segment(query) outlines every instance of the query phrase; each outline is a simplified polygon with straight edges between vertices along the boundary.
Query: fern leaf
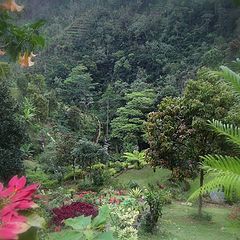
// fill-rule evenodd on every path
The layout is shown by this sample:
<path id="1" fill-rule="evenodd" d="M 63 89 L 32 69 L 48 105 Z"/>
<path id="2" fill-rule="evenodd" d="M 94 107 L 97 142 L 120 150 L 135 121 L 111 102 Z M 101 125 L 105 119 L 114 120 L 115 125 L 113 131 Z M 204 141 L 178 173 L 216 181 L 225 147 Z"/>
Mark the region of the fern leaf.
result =
<path id="1" fill-rule="evenodd" d="M 240 176 L 240 160 L 238 157 L 234 157 L 218 155 L 208 155 L 201 158 L 204 160 L 203 163 L 202 168 L 208 172 L 218 173 L 218 174 L 227 172 L 231 172 Z"/>
<path id="2" fill-rule="evenodd" d="M 234 143 L 239 149 L 240 145 L 240 128 L 231 124 L 224 124 L 221 122 L 217 120 L 212 120 L 214 121 L 209 121 L 210 125 L 215 131 L 217 133 L 220 135 L 226 136 L 230 142 Z"/>
<path id="3" fill-rule="evenodd" d="M 5 62 L 0 62 L 0 78 L 7 78 L 5 77 L 9 74 L 10 70 L 9 64 Z"/>
<path id="4" fill-rule="evenodd" d="M 201 195 L 207 194 L 211 192 L 211 191 L 222 190 L 224 191 L 225 195 L 231 198 L 234 191 L 239 197 L 240 195 L 240 190 L 239 192 L 240 186 L 240 176 L 238 175 L 229 174 L 227 175 L 223 175 L 215 177 L 214 179 L 205 184 L 204 185 L 203 187 L 197 190 L 189 197 L 188 201 L 191 201 L 196 199 Z"/>
<path id="5" fill-rule="evenodd" d="M 236 93 L 239 94 L 240 94 L 240 75 L 233 71 L 227 67 L 226 66 L 222 66 L 220 67 L 222 71 L 220 71 L 218 75 L 228 82 Z"/>
<path id="6" fill-rule="evenodd" d="M 202 158 L 204 159 L 204 160 L 202 168 L 206 170 L 206 171 L 214 176 L 214 179 L 205 184 L 191 195 L 188 200 L 190 201 L 195 199 L 199 197 L 199 195 L 203 195 L 212 192 L 210 191 L 223 190 L 226 195 L 227 196 L 231 198 L 233 194 L 234 193 L 235 193 L 240 196 L 240 159 L 236 157 L 222 156 L 218 155 L 212 156 L 213 155 L 209 155 Z"/>

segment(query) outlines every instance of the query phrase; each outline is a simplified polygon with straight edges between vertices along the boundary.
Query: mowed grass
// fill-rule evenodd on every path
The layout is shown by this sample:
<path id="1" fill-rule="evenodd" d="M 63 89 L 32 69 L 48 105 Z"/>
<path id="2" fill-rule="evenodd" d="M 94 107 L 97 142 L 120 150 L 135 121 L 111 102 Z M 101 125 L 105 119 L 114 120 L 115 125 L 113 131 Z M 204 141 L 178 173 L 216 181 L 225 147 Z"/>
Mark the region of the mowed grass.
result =
<path id="1" fill-rule="evenodd" d="M 197 208 L 193 207 L 185 206 L 180 203 L 176 202 L 170 205 L 165 206 L 163 213 L 163 219 L 159 222 L 157 234 L 153 235 L 140 236 L 140 240 L 146 240 L 150 239 L 155 240 L 214 240 L 236 240 L 240 239 L 240 223 L 237 221 L 232 221 L 228 219 L 229 214 L 232 210 L 225 207 L 207 206 L 204 208 L 204 212 L 212 216 L 212 221 L 204 221 L 194 220 L 192 215 L 197 213 Z"/>
<path id="2" fill-rule="evenodd" d="M 196 220 L 191 216 L 197 213 L 197 206 L 187 206 L 182 202 L 173 202 L 173 203 L 164 207 L 163 214 L 163 218 L 159 221 L 158 230 L 155 235 L 147 235 L 141 234 L 139 238 L 141 240 L 216 240 L 240 240 L 240 221 L 233 221 L 228 218 L 232 210 L 233 212 L 233 207 L 212 205 L 204 206 L 204 212 L 208 214 L 212 217 L 211 221 L 204 221 Z M 145 168 L 140 170 L 131 170 L 118 177 L 119 181 L 123 184 L 127 184 L 131 180 L 137 182 L 141 186 L 145 186 L 149 183 L 153 184 L 157 182 L 163 183 L 166 182 L 169 176 L 169 171 L 163 169 L 159 169 L 154 173 L 151 168 Z M 198 187 L 198 180 L 196 180 L 191 183 L 192 188 L 187 195 Z"/>
<path id="3" fill-rule="evenodd" d="M 120 183 L 124 185 L 128 184 L 131 181 L 133 181 L 140 185 L 141 187 L 146 186 L 149 184 L 163 183 L 167 181 L 167 180 L 170 175 L 170 171 L 169 171 L 165 169 L 156 169 L 156 172 L 154 172 L 152 168 L 149 167 L 145 167 L 145 168 L 138 170 L 135 169 L 129 170 L 121 175 L 117 178 Z"/>

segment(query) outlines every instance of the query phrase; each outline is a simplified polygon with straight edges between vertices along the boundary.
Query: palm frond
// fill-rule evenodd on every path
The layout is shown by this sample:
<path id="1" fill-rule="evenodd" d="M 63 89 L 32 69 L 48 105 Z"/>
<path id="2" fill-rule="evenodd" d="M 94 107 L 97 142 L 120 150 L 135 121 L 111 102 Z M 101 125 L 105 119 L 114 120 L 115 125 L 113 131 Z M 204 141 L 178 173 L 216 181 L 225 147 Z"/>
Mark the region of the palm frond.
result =
<path id="1" fill-rule="evenodd" d="M 210 70 L 205 74 L 209 77 L 216 78 L 220 78 L 224 80 L 233 90 L 239 97 L 240 93 L 240 75 L 237 73 L 233 71 L 229 68 L 225 66 L 221 66 L 220 69 L 222 70 L 218 71 L 214 71 Z"/>
<path id="2" fill-rule="evenodd" d="M 237 147 L 240 147 L 240 128 L 234 125 L 230 124 L 224 124 L 220 121 L 216 120 L 211 120 L 213 121 L 209 121 L 210 126 L 215 130 L 215 132 L 219 134 L 220 135 L 226 136 L 229 139 L 227 140 L 233 143 L 236 144 Z"/>
<path id="3" fill-rule="evenodd" d="M 212 191 L 217 191 L 221 190 L 224 191 L 225 195 L 231 198 L 233 194 L 234 193 L 240 196 L 240 159 L 236 157 L 222 156 L 218 155 L 212 156 L 213 155 L 210 155 L 203 157 L 204 161 L 202 167 L 204 169 L 209 173 L 213 175 L 215 177 L 214 178 L 197 190 L 190 196 L 188 200 L 190 201 L 195 199 L 199 197 L 199 195 L 209 194 Z"/>
<path id="4" fill-rule="evenodd" d="M 227 172 L 231 172 L 240 176 L 240 159 L 237 157 L 226 156 L 218 155 L 207 155 L 201 158 L 204 160 L 203 163 L 202 167 L 206 172 L 211 173 L 215 173 L 219 174 Z"/>
<path id="5" fill-rule="evenodd" d="M 240 195 L 240 190 L 239 192 L 240 186 L 240 177 L 239 175 L 229 174 L 225 174 L 227 175 L 218 176 L 216 177 L 212 180 L 205 184 L 204 185 L 202 188 L 200 188 L 193 193 L 189 198 L 188 201 L 191 201 L 196 199 L 201 195 L 208 194 L 213 191 L 219 190 L 223 190 L 226 196 L 227 196 L 230 198 L 232 197 L 233 193 L 236 193 L 239 197 Z"/>
<path id="6" fill-rule="evenodd" d="M 238 57 L 237 59 L 231 62 L 230 64 L 230 68 L 234 71 L 239 73 L 240 71 L 240 60 Z"/>
<path id="7" fill-rule="evenodd" d="M 240 75 L 233 71 L 227 67 L 225 66 L 221 66 L 221 71 L 219 71 L 217 75 L 227 81 L 227 82 L 239 96 L 240 92 Z"/>
<path id="8" fill-rule="evenodd" d="M 9 74 L 10 70 L 9 64 L 5 62 L 0 62 L 0 79 L 3 78 L 7 78 L 5 77 Z"/>

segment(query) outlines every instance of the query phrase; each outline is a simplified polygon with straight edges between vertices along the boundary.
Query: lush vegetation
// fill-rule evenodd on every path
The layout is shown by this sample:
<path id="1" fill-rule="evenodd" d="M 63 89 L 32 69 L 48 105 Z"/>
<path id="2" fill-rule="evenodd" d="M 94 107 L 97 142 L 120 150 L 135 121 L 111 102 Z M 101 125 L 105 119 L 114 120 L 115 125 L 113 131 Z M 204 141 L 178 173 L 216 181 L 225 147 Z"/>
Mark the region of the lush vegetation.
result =
<path id="1" fill-rule="evenodd" d="M 0 196 L 0 240 L 29 239 L 107 240 L 114 239 L 203 239 L 207 236 L 213 239 L 238 239 L 240 214 L 239 209 L 239 183 L 240 179 L 239 144 L 240 105 L 239 101 L 240 83 L 240 14 L 239 1 L 223 0 L 200 1 L 172 0 L 131 0 L 86 0 L 74 1 L 54 0 L 42 4 L 40 0 L 0 0 Z M 188 232 L 188 222 L 195 223 L 196 229 Z M 198 212 L 194 204 L 186 201 L 193 201 L 199 198 Z M 177 222 L 174 230 L 167 222 Z M 224 221 L 217 221 L 216 217 L 224 215 Z M 203 227 L 207 223 L 211 223 L 213 227 Z M 219 234 L 219 223 L 224 235 Z M 185 229 L 178 233 L 177 227 Z M 220 211 L 216 204 L 222 204 Z M 230 203 L 235 210 L 230 211 Z"/>

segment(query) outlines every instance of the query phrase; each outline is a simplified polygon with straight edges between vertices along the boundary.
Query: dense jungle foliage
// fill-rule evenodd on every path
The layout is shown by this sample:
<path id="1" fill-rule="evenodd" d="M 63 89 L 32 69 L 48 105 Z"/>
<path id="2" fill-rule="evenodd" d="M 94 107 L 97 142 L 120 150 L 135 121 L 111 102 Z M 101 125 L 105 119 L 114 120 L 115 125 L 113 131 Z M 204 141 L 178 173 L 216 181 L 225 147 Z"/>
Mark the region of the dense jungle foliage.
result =
<path id="1" fill-rule="evenodd" d="M 79 1 L 53 1 L 39 6 L 38 1 L 25 1 L 28 8 L 24 14 L 24 20 L 44 18 L 47 22 L 44 30 L 47 40 L 47 46 L 37 59 L 37 63 L 30 73 L 21 71 L 14 78 L 16 94 L 21 105 L 26 104 L 26 98 L 31 101 L 36 111 L 33 121 L 47 128 L 53 125 L 57 131 L 70 133 L 78 138 L 85 138 L 108 148 L 111 154 L 129 151 L 146 149 L 148 145 L 145 135 L 144 122 L 148 113 L 155 110 L 162 99 L 167 96 L 180 96 L 189 79 L 195 79 L 198 68 L 205 66 L 216 70 L 221 65 L 236 59 L 240 50 L 239 30 L 239 9 L 230 1 Z M 35 84 L 40 77 L 41 87 Z M 39 132 L 35 132 L 35 141 L 39 136 Z M 42 136 L 47 142 L 47 137 Z"/>

